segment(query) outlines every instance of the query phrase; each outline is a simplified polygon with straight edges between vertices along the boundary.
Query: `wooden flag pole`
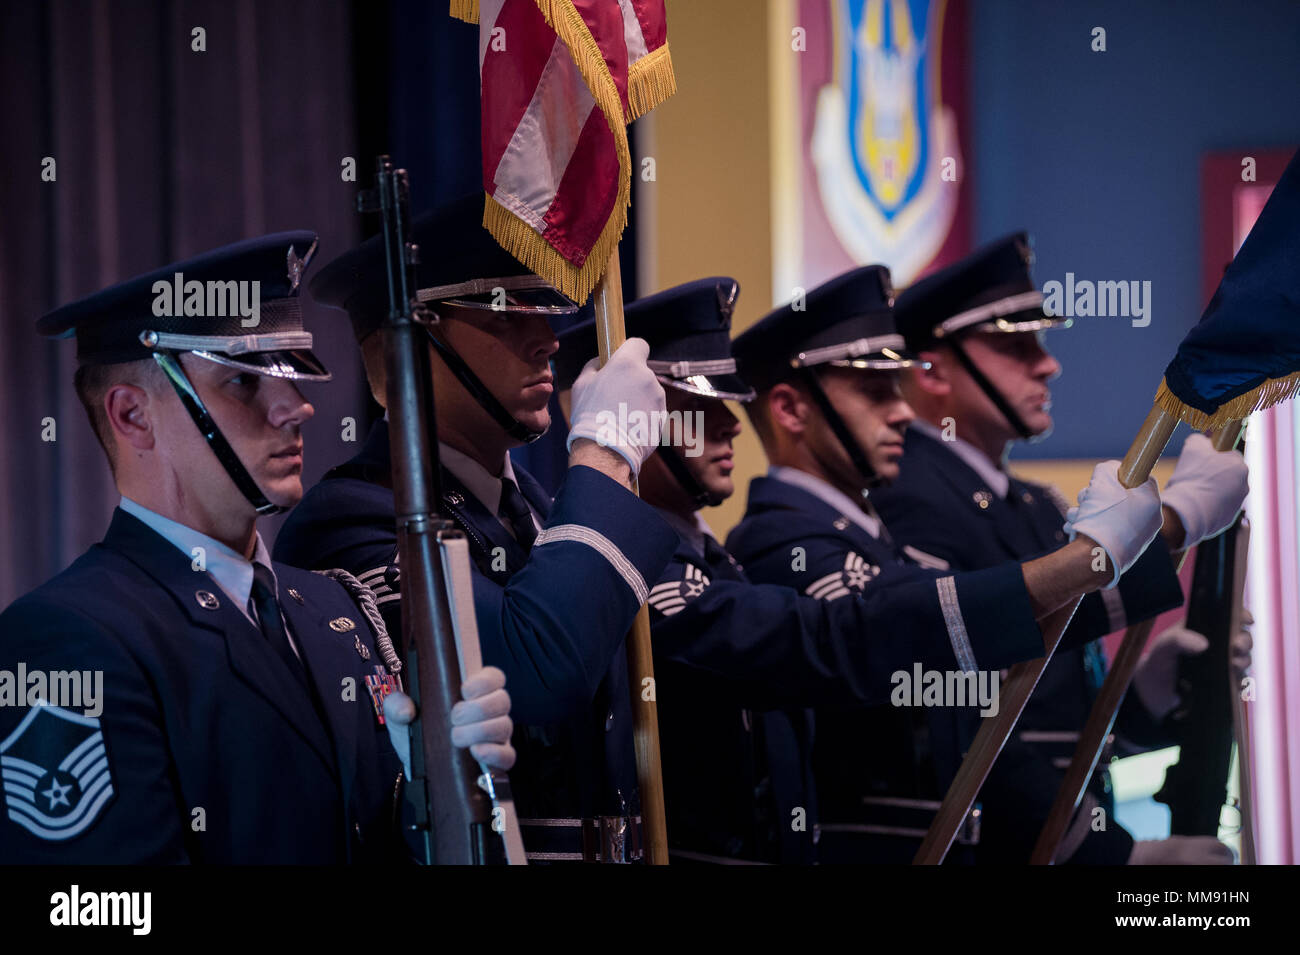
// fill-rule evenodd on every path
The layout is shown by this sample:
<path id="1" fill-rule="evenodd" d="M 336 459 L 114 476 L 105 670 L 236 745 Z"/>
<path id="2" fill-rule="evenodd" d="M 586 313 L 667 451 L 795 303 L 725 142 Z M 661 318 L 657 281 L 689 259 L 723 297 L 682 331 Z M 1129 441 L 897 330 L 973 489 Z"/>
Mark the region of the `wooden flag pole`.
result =
<path id="1" fill-rule="evenodd" d="M 668 855 L 659 733 L 655 707 L 653 658 L 647 605 L 642 605 L 627 638 L 629 679 L 645 858 L 652 865 L 668 865 Z M 600 365 L 604 364 L 626 339 L 619 256 L 617 245 L 593 293 Z M 632 490 L 638 494 L 637 481 L 633 475 Z"/>
<path id="2" fill-rule="evenodd" d="M 1155 622 L 1153 618 L 1128 627 L 1080 737 L 1067 772 L 1030 858 L 1031 865 L 1053 865 L 1060 844 L 1091 780 L 1124 698 L 1131 683 Z M 1231 422 L 1213 435 L 1214 446 L 1219 452 L 1232 451 L 1241 438 L 1242 422 Z"/>
<path id="3" fill-rule="evenodd" d="M 985 719 L 944 798 L 939 811 L 914 859 L 913 864 L 941 864 L 1001 750 L 1010 736 L 1043 670 L 1058 646 L 1079 602 L 1077 597 L 1041 622 L 1047 654 L 1042 658 L 1015 666 L 1001 686 L 998 712 L 995 717 Z M 1125 487 L 1135 487 L 1145 482 L 1178 423 L 1178 418 L 1157 405 L 1152 408 L 1119 468 L 1118 478 Z"/>

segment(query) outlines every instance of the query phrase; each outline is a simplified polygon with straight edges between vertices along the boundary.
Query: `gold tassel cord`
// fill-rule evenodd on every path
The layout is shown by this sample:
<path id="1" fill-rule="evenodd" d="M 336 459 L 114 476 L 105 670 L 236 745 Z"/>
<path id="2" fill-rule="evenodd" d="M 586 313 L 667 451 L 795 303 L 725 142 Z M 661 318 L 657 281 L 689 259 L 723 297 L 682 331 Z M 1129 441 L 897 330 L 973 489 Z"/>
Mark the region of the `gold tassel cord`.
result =
<path id="1" fill-rule="evenodd" d="M 615 212 L 607 222 L 593 249 L 580 268 L 562 257 L 538 232 L 491 196 L 487 196 L 483 224 L 502 247 L 533 272 L 545 279 L 566 295 L 578 302 L 585 302 L 601 275 L 626 223 L 627 202 L 625 192 L 621 189 Z"/>
<path id="2" fill-rule="evenodd" d="M 677 91 L 677 84 L 668 45 L 666 41 L 662 46 L 643 57 L 629 67 L 627 122 L 631 122 L 653 109 Z"/>
<path id="3" fill-rule="evenodd" d="M 480 17 L 478 0 L 450 0 L 450 16 L 472 24 L 478 24 Z"/>
<path id="4" fill-rule="evenodd" d="M 1223 404 L 1211 415 L 1184 404 L 1169 388 L 1163 378 L 1155 397 L 1155 403 L 1165 411 L 1180 418 L 1196 431 L 1221 429 L 1232 419 L 1244 420 L 1251 414 L 1300 395 L 1300 372 L 1295 372 L 1285 377 L 1271 379 L 1243 394 L 1229 400 Z"/>

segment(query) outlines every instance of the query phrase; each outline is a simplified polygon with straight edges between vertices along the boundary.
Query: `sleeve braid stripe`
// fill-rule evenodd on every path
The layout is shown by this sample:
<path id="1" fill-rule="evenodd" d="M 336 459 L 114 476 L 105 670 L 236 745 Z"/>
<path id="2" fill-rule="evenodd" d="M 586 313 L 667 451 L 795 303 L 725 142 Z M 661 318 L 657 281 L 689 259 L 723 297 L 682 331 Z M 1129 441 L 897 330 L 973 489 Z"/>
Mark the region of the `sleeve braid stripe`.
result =
<path id="1" fill-rule="evenodd" d="M 952 576 L 936 579 L 936 584 L 940 605 L 958 667 L 965 672 L 972 672 L 977 669 L 974 654 L 959 603 L 956 584 Z"/>
<path id="2" fill-rule="evenodd" d="M 578 524 L 565 524 L 547 528 L 537 536 L 534 547 L 561 542 L 571 542 L 583 544 L 595 550 L 611 564 L 629 586 L 638 604 L 645 604 L 649 590 L 644 578 L 635 566 L 614 543 L 594 529 Z"/>

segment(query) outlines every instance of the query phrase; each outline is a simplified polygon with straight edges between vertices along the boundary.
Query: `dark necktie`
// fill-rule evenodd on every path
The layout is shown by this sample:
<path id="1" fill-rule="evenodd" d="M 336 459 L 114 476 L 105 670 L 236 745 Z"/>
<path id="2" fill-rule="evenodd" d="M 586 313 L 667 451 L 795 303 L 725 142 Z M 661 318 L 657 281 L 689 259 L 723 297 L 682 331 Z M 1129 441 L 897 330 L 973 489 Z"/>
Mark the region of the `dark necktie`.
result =
<path id="1" fill-rule="evenodd" d="M 530 550 L 537 536 L 537 532 L 530 508 L 515 483 L 509 477 L 503 477 L 501 498 L 499 507 L 498 516 L 507 521 L 519 545 L 526 551 Z"/>
<path id="2" fill-rule="evenodd" d="M 255 563 L 250 603 L 255 610 L 263 635 L 300 682 L 307 686 L 305 671 L 289 640 L 284 624 L 275 590 L 274 578 L 271 569 L 260 563 Z"/>

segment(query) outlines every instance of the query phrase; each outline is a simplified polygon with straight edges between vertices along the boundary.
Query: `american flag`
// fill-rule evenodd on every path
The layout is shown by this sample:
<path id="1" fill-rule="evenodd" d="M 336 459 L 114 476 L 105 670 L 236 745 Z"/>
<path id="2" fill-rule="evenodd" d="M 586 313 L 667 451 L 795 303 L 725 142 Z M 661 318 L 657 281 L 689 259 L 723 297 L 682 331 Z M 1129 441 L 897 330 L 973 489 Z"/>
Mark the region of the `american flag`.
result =
<path id="1" fill-rule="evenodd" d="M 451 15 L 479 24 L 483 174 L 487 199 L 483 222 L 499 243 L 527 266 L 577 301 L 584 302 L 597 282 L 626 225 L 632 170 L 625 125 L 659 104 L 676 89 L 667 43 L 664 0 L 451 0 Z"/>

